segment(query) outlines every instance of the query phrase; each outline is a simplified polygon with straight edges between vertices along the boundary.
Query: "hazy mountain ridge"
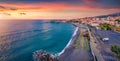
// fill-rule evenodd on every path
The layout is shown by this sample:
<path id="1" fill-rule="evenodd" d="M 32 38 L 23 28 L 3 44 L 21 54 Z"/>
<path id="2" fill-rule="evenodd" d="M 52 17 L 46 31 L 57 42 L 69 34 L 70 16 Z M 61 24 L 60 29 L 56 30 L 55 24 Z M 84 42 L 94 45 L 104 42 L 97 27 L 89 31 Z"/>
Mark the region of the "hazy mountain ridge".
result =
<path id="1" fill-rule="evenodd" d="M 120 16 L 120 11 L 119 13 L 108 14 L 106 15 L 96 16 L 94 17 L 103 18 L 110 16 L 112 17 L 119 16 Z"/>

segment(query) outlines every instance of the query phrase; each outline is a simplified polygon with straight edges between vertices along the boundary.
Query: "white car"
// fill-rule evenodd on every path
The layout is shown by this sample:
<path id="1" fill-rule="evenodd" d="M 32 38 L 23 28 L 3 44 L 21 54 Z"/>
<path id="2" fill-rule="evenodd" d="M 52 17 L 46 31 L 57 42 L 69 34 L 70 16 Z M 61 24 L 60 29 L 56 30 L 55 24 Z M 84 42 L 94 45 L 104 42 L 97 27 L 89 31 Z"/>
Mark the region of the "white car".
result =
<path id="1" fill-rule="evenodd" d="M 106 41 L 110 40 L 108 39 L 110 38 L 104 38 L 101 40 Z"/>

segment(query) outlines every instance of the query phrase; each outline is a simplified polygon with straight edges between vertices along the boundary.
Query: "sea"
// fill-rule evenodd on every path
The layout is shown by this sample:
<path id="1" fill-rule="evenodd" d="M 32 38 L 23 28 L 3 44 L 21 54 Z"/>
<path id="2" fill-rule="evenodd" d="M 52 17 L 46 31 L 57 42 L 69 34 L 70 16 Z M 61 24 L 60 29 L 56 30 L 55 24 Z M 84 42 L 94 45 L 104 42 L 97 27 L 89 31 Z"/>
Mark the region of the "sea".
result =
<path id="1" fill-rule="evenodd" d="M 41 20 L 0 20 L 0 61 L 34 61 L 32 56 L 34 52 L 38 50 L 42 50 L 46 51 L 50 53 L 56 54 L 61 52 L 63 50 L 70 40 L 74 32 L 76 27 L 73 25 L 69 23 L 54 22 Z"/>

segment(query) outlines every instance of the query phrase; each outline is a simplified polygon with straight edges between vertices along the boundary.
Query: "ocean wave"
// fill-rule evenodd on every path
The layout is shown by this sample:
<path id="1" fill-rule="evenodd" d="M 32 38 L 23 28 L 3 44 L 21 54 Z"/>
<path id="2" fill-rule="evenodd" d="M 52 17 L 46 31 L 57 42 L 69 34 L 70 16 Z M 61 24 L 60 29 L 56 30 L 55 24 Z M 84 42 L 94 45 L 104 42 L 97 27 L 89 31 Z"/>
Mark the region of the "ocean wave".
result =
<path id="1" fill-rule="evenodd" d="M 70 45 L 72 41 L 74 36 L 76 35 L 78 30 L 79 30 L 79 27 L 76 27 L 76 28 L 72 36 L 72 37 L 64 49 L 59 53 L 58 52 L 58 56 L 59 56 L 64 53 L 65 49 Z"/>
<path id="2" fill-rule="evenodd" d="M 79 27 L 76 27 L 76 28 L 70 40 L 63 50 L 59 53 L 55 54 L 49 54 L 53 57 L 58 57 L 65 52 L 65 49 L 69 47 L 71 44 L 73 40 L 73 39 L 76 35 L 79 29 Z M 36 61 L 36 59 L 35 59 L 38 52 L 42 50 L 38 50 L 34 52 L 33 53 L 33 59 Z"/>

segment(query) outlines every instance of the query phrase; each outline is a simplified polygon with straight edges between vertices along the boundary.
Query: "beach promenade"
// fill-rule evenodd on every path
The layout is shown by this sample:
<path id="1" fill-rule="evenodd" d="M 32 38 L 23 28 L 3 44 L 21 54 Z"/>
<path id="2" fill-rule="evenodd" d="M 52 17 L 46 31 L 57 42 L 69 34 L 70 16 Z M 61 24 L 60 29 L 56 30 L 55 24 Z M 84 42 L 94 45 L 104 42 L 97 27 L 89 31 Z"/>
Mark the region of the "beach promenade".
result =
<path id="1" fill-rule="evenodd" d="M 90 47 L 89 42 L 87 39 L 88 38 L 83 37 L 83 31 L 86 30 L 84 27 L 79 27 L 79 31 L 78 29 L 76 36 L 75 34 L 75 38 L 74 36 L 72 42 L 68 48 L 67 47 L 62 55 L 61 53 L 59 60 L 62 61 L 93 61 L 93 57 L 92 56 Z"/>

